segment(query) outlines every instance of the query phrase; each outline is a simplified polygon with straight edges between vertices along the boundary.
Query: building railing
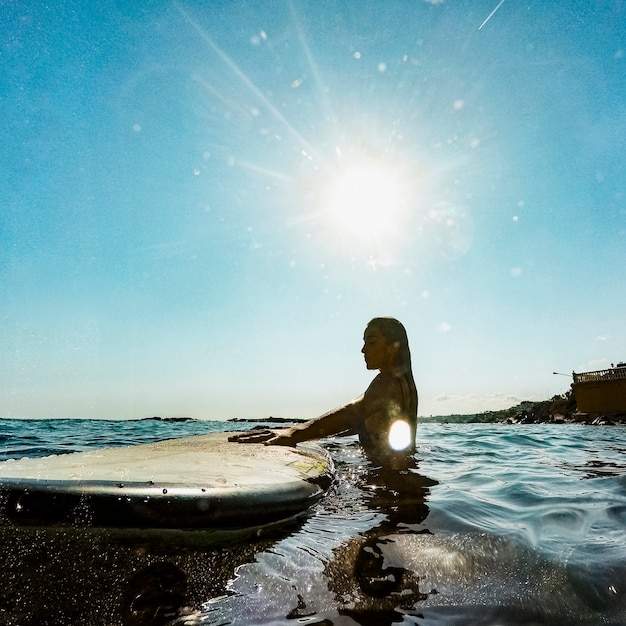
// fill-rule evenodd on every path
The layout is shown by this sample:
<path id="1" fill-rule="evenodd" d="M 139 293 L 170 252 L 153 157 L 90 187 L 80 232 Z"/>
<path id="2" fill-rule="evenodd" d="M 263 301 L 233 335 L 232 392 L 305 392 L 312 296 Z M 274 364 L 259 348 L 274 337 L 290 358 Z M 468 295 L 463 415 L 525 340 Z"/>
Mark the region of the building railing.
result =
<path id="1" fill-rule="evenodd" d="M 583 373 L 573 373 L 572 375 L 575 384 L 580 383 L 611 380 L 617 380 L 626 379 L 626 367 L 615 368 Z"/>

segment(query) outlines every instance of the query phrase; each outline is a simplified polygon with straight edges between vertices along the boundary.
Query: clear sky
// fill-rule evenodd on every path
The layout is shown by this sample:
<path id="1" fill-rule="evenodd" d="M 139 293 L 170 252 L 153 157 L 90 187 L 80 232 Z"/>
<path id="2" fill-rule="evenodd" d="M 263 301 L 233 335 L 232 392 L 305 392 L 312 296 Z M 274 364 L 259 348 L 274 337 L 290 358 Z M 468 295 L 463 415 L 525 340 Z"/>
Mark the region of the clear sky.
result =
<path id="1" fill-rule="evenodd" d="M 364 327 L 372 316 L 392 315 L 404 322 L 409 334 L 422 416 L 499 409 L 565 392 L 572 380 L 552 373 L 601 369 L 626 358 L 626 212 L 624 152 L 626 144 L 626 5 L 620 0 L 503 0 L 285 0 L 41 2 L 4 2 L 0 16 L 0 417 L 141 418 L 154 415 L 215 419 L 265 416 L 313 417 L 360 394 L 371 380 L 360 352 Z"/>

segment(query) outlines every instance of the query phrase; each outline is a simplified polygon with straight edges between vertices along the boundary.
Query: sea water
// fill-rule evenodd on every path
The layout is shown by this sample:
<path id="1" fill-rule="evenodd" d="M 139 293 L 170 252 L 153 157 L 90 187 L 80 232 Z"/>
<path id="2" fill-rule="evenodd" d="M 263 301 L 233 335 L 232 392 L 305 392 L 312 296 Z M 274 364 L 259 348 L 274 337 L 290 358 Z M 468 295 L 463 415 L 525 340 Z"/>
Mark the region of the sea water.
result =
<path id="1" fill-rule="evenodd" d="M 253 533 L 218 536 L 200 531 L 123 531 L 110 529 L 17 527 L 5 522 L 0 528 L 0 625 L 68 625 L 249 624 L 364 625 L 407 624 L 626 624 L 626 430 L 620 426 L 552 425 L 467 425 L 420 424 L 415 468 L 400 480 L 380 481 L 353 438 L 328 439 L 322 443 L 334 459 L 338 476 L 324 498 L 302 519 Z M 226 430 L 248 429 L 253 423 L 151 420 L 133 421 L 57 420 L 0 420 L 1 459 L 68 453 L 100 446 L 125 445 Z"/>

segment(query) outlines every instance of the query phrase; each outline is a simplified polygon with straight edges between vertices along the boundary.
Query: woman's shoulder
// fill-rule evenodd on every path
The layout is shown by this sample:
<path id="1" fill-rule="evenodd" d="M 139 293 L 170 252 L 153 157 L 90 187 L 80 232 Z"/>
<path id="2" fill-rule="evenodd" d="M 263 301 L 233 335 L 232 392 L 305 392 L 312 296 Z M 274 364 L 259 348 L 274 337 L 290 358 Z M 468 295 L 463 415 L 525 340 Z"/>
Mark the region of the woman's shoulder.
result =
<path id="1" fill-rule="evenodd" d="M 381 399 L 384 398 L 388 399 L 402 394 L 403 381 L 401 376 L 391 372 L 380 372 L 369 386 L 365 393 L 365 397 L 376 397 Z"/>

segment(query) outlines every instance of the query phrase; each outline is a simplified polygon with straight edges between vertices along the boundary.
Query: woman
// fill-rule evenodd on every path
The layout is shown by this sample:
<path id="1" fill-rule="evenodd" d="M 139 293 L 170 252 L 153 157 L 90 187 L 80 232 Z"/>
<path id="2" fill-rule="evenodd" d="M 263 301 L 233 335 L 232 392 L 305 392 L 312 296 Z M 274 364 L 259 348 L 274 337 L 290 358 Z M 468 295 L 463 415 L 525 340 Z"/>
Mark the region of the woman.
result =
<path id="1" fill-rule="evenodd" d="M 412 373 L 408 340 L 404 326 L 394 318 L 382 317 L 372 319 L 366 327 L 362 351 L 368 370 L 379 370 L 378 374 L 361 397 L 350 403 L 300 425 L 277 431 L 266 431 L 233 436 L 230 440 L 245 443 L 264 442 L 268 445 L 294 445 L 301 442 L 338 434 L 344 435 L 357 434 L 361 444 L 373 464 L 390 469 L 402 469 L 415 451 L 418 397 Z"/>

